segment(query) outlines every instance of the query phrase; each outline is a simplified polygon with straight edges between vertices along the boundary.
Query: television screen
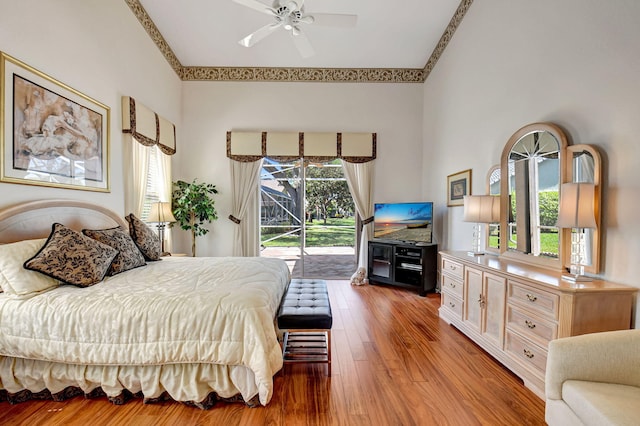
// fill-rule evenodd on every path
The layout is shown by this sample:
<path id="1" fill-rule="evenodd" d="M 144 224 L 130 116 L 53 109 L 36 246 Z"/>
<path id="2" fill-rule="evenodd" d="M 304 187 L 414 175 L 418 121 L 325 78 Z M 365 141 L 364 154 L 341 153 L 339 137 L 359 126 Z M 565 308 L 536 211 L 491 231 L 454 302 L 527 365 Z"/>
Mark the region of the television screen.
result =
<path id="1" fill-rule="evenodd" d="M 433 202 L 411 202 L 409 203 L 376 203 L 374 206 L 374 238 L 399 241 L 432 243 Z"/>

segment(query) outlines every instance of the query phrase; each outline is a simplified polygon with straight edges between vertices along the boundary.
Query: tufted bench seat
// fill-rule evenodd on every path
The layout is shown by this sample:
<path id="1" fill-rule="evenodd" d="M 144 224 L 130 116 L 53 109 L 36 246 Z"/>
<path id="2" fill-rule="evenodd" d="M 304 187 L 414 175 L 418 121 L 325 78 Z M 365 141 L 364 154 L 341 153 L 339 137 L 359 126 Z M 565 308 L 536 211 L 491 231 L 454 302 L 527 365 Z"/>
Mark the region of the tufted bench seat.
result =
<path id="1" fill-rule="evenodd" d="M 284 363 L 326 363 L 328 375 L 331 376 L 331 337 L 332 317 L 326 282 L 318 279 L 292 279 L 284 295 L 278 312 L 277 319 L 278 328 L 283 331 L 283 357 Z"/>

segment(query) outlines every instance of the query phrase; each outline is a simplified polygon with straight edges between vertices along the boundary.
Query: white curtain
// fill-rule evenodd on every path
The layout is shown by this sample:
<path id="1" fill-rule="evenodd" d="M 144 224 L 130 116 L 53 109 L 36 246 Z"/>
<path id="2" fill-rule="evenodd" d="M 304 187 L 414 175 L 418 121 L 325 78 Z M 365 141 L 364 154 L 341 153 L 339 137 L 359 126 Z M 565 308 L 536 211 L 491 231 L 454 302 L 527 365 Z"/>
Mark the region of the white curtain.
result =
<path id="1" fill-rule="evenodd" d="M 373 224 L 372 220 L 373 212 L 373 179 L 374 161 L 370 161 L 365 163 L 351 163 L 341 160 L 345 176 L 358 214 L 365 223 L 362 228 L 361 237 L 359 244 L 359 253 L 357 271 L 351 276 L 351 283 L 357 285 L 366 284 L 368 281 L 367 277 L 368 257 L 368 242 L 373 233 Z"/>
<path id="2" fill-rule="evenodd" d="M 259 179 L 263 160 L 262 159 L 252 162 L 242 162 L 231 160 L 232 204 L 232 212 L 229 218 L 237 225 L 234 230 L 233 253 L 234 256 L 259 256 L 259 227 L 257 226 L 258 220 Z"/>
<path id="3" fill-rule="evenodd" d="M 143 206 L 146 193 L 147 178 L 149 167 L 149 157 L 148 153 L 149 147 L 144 146 L 136 141 L 128 134 L 123 135 L 125 147 L 128 145 L 128 149 L 125 149 L 125 214 L 133 213 L 136 217 L 141 217 L 143 210 Z"/>
<path id="4" fill-rule="evenodd" d="M 163 153 L 157 145 L 151 148 L 156 149 L 156 154 L 159 178 L 157 183 L 158 187 L 159 201 L 172 203 L 172 184 L 171 161 L 171 156 Z M 172 227 L 166 227 L 164 232 L 165 246 L 165 251 L 172 252 Z"/>

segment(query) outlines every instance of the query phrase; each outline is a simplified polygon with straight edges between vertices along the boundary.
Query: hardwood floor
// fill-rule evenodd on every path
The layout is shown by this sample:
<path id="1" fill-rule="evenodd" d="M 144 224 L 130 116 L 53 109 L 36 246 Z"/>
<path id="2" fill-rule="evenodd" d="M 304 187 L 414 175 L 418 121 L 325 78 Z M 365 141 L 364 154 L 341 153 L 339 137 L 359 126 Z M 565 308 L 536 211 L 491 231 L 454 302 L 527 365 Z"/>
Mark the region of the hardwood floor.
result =
<path id="1" fill-rule="evenodd" d="M 0 425 L 105 425 L 109 424 L 162 425 L 430 425 L 544 425 L 544 402 L 523 386 L 517 378 L 459 332 L 438 318 L 439 294 L 430 294 L 425 298 L 410 290 L 384 286 L 353 287 L 346 281 L 328 281 L 334 321 L 332 330 L 333 358 L 332 377 L 326 377 L 326 365 L 288 365 L 286 373 L 275 376 L 274 397 L 266 407 L 250 408 L 241 403 L 219 404 L 207 411 L 172 402 L 145 405 L 138 399 L 121 406 L 114 406 L 104 398 L 89 400 L 79 397 L 64 402 L 32 401 L 15 405 L 0 402 Z"/>

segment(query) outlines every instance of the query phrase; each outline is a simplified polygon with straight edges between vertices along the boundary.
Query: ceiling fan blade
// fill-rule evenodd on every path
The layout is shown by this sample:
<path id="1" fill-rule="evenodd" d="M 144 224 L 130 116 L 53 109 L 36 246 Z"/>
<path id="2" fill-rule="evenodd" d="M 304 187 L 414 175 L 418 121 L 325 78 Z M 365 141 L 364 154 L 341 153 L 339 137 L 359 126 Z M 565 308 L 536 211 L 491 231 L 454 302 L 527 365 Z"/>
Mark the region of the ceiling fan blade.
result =
<path id="1" fill-rule="evenodd" d="M 280 0 L 279 3 L 281 7 L 286 7 L 291 11 L 300 11 L 304 3 L 304 0 Z"/>
<path id="2" fill-rule="evenodd" d="M 296 33 L 292 32 L 292 36 L 296 47 L 300 54 L 303 58 L 307 58 L 312 56 L 315 54 L 315 50 L 306 36 L 298 27 L 295 32 Z"/>
<path id="3" fill-rule="evenodd" d="M 315 13 L 310 13 L 307 15 L 313 17 L 313 24 L 316 25 L 334 27 L 350 28 L 355 26 L 357 22 L 357 15 L 347 14 L 337 14 Z"/>
<path id="4" fill-rule="evenodd" d="M 246 47 L 250 47 L 252 46 L 272 33 L 276 29 L 281 26 L 281 23 L 274 23 L 263 26 L 254 32 L 248 35 L 239 41 L 239 44 Z"/>
<path id="5" fill-rule="evenodd" d="M 231 0 L 236 3 L 250 8 L 266 14 L 273 15 L 274 12 L 272 7 L 261 2 L 256 0 Z"/>

